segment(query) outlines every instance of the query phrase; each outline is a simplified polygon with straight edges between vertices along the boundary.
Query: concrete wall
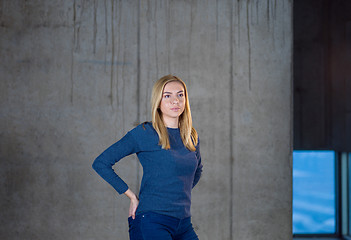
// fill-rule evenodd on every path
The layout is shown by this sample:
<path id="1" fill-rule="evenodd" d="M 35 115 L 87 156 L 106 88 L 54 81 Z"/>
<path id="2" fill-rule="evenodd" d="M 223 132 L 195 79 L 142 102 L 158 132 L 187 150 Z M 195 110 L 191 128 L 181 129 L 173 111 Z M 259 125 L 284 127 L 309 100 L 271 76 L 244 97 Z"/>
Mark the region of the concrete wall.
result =
<path id="1" fill-rule="evenodd" d="M 0 7 L 0 121 L 1 126 L 0 143 L 0 217 L 0 239 L 128 239 L 127 218 L 129 202 L 125 196 L 120 196 L 90 168 L 95 157 L 137 124 L 150 119 L 149 110 L 150 93 L 154 80 L 170 72 L 185 80 L 189 88 L 194 124 L 200 135 L 204 170 L 202 179 L 193 192 L 193 223 L 201 240 L 223 239 L 268 240 L 291 239 L 292 181 L 291 175 L 292 103 L 291 89 L 292 75 L 292 0 L 202 1 L 88 1 L 80 0 L 42 1 L 0 0 Z M 120 162 L 116 169 L 134 191 L 138 191 L 142 171 L 135 156 L 130 156 Z"/>

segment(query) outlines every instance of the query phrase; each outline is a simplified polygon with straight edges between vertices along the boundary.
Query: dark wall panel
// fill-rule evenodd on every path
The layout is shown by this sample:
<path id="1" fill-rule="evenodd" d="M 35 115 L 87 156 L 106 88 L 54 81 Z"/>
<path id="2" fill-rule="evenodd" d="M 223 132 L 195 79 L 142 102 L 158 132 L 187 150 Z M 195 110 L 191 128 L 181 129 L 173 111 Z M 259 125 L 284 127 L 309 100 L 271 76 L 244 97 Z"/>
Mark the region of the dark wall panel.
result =
<path id="1" fill-rule="evenodd" d="M 346 0 L 334 1 L 329 0 L 321 1 L 317 0 L 311 1 L 296 0 L 294 3 L 294 149 L 333 149 L 339 151 L 351 151 L 351 127 L 350 116 L 351 76 L 351 37 L 350 22 L 351 2 Z"/>

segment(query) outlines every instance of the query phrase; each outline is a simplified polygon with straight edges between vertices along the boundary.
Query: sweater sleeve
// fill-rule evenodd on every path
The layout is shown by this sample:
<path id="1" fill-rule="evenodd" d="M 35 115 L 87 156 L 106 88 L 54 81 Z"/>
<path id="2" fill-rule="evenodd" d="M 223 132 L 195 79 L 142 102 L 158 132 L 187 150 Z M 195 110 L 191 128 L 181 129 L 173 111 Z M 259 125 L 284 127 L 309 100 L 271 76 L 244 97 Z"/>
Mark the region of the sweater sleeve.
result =
<path id="1" fill-rule="evenodd" d="M 128 190 L 128 186 L 115 172 L 112 167 L 116 163 L 124 157 L 137 152 L 138 150 L 138 145 L 130 131 L 125 136 L 115 143 L 108 148 L 95 159 L 92 166 L 95 171 L 107 182 L 120 194 L 124 193 Z"/>
<path id="2" fill-rule="evenodd" d="M 203 165 L 202 164 L 200 150 L 200 140 L 198 140 L 198 143 L 196 147 L 196 156 L 198 160 L 198 164 L 194 177 L 193 185 L 192 187 L 194 188 L 196 184 L 197 184 L 200 179 L 202 172 Z"/>

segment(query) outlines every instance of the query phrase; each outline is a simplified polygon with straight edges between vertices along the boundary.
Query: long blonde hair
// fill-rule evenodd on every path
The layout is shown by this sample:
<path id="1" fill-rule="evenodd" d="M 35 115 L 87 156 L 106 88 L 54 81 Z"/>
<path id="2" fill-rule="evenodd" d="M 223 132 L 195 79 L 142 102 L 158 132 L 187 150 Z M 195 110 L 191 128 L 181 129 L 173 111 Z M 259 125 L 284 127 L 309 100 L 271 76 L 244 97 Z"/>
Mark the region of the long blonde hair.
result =
<path id="1" fill-rule="evenodd" d="M 192 120 L 190 107 L 186 85 L 181 79 L 175 76 L 171 75 L 167 75 L 162 77 L 157 81 L 155 83 L 152 90 L 151 102 L 151 106 L 152 124 L 157 133 L 159 137 L 159 143 L 163 149 L 170 149 L 170 143 L 167 129 L 163 120 L 160 105 L 162 99 L 163 93 L 164 88 L 166 84 L 173 81 L 177 81 L 181 83 L 184 88 L 185 102 L 185 107 L 183 113 L 179 117 L 179 126 L 181 138 L 184 145 L 191 151 L 195 151 L 195 147 L 198 142 L 198 135 L 196 131 L 192 125 Z"/>

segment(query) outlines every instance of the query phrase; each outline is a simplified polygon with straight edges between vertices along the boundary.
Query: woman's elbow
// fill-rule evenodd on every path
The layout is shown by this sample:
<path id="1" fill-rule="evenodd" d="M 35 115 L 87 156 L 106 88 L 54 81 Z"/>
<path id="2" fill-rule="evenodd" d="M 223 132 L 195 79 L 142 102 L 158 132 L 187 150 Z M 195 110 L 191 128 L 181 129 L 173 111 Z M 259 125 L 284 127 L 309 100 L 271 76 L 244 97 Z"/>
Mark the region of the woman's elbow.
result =
<path id="1" fill-rule="evenodd" d="M 96 171 L 99 171 L 97 170 L 101 168 L 101 164 L 98 159 L 97 157 L 92 164 L 92 168 Z"/>

